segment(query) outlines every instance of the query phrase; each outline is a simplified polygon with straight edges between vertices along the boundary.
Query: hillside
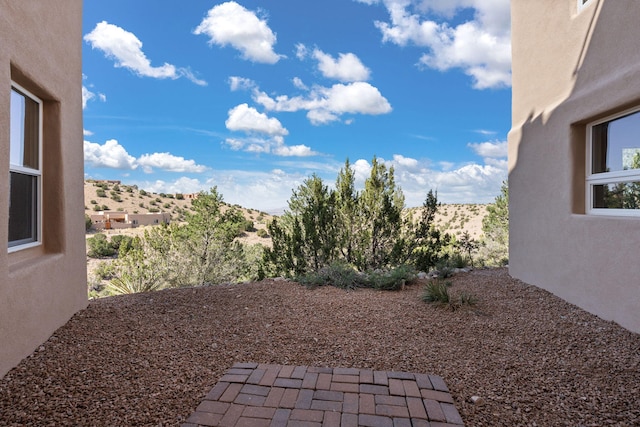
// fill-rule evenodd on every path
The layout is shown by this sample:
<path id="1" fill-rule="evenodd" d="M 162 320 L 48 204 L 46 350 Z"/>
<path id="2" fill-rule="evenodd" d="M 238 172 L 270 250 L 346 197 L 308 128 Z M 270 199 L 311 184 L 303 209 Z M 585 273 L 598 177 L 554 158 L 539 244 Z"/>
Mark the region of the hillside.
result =
<path id="1" fill-rule="evenodd" d="M 183 222 L 186 218 L 185 214 L 191 210 L 191 200 L 188 195 L 174 194 L 154 193 L 139 189 L 137 187 L 114 181 L 85 180 L 84 187 L 85 213 L 89 215 L 97 211 L 106 210 L 119 211 L 136 214 L 141 214 L 159 212 L 169 212 L 173 222 Z M 261 243 L 265 245 L 270 245 L 270 238 L 262 238 L 257 235 L 258 230 L 265 229 L 272 216 L 266 213 L 235 205 L 242 213 L 246 220 L 253 222 L 255 230 L 247 233 L 240 239 L 246 243 Z M 135 229 L 121 230 L 109 230 L 108 234 L 137 234 L 143 232 L 144 226 Z M 232 205 L 224 204 L 223 209 L 228 209 Z"/>
<path id="2" fill-rule="evenodd" d="M 90 214 L 95 211 L 105 210 L 124 211 L 131 213 L 138 213 L 169 212 L 172 216 L 172 221 L 185 221 L 185 215 L 191 208 L 191 199 L 186 195 L 177 194 L 151 193 L 126 184 L 114 182 L 88 180 L 84 182 L 85 213 Z M 439 209 L 435 219 L 435 224 L 441 231 L 449 233 L 458 237 L 466 231 L 474 238 L 479 240 L 482 236 L 482 221 L 487 213 L 485 204 L 443 204 Z M 250 243 L 260 243 L 270 246 L 270 239 L 257 236 L 257 230 L 264 229 L 273 216 L 256 210 L 235 205 L 243 214 L 246 219 L 254 223 L 255 231 L 245 233 L 241 240 Z M 419 217 L 421 208 L 410 208 L 415 218 Z M 123 231 L 128 234 L 135 233 L 139 229 Z M 119 233 L 115 229 L 112 234 Z M 226 208 L 232 205 L 225 204 Z"/>

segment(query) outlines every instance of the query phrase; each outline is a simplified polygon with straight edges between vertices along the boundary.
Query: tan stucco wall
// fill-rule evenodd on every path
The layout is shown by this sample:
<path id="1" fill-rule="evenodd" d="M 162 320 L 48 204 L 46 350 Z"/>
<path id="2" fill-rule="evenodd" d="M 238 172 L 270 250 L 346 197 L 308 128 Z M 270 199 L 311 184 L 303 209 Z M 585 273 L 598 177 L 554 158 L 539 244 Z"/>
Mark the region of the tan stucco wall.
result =
<path id="1" fill-rule="evenodd" d="M 82 0 L 77 0 L 0 0 L 0 176 L 9 177 L 9 104 L 12 79 L 44 101 L 42 190 L 43 228 L 41 246 L 12 253 L 7 252 L 8 230 L 8 179 L 0 180 L 0 241 L 5 249 L 0 250 L 0 377 L 35 349 L 76 312 L 87 305 L 83 186 L 82 85 L 81 56 L 82 28 Z"/>
<path id="2" fill-rule="evenodd" d="M 636 332 L 640 332 L 640 218 L 608 217 L 585 215 L 585 183 L 586 123 L 640 104 L 640 25 L 640 8 L 636 0 L 594 0 L 578 14 L 577 0 L 512 0 L 513 98 L 512 130 L 509 135 L 510 273 L 523 281 L 546 289 L 574 304 Z"/>

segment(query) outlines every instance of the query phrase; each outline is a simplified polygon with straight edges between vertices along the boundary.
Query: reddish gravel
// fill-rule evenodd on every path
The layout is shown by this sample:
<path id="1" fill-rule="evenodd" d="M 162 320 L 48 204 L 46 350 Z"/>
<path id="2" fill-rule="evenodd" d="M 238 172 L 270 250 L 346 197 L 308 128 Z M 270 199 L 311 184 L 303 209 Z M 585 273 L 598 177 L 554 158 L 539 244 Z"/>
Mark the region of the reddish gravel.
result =
<path id="1" fill-rule="evenodd" d="M 189 416 L 210 388 L 235 361 L 313 366 L 350 367 L 438 374 L 443 377 L 467 426 L 640 426 L 640 336 L 587 313 L 539 289 L 510 278 L 506 270 L 480 270 L 455 276 L 452 292 L 468 291 L 479 298 L 478 306 L 451 312 L 421 302 L 422 282 L 399 292 L 358 291 L 347 292 L 331 287 L 309 290 L 294 283 L 278 281 L 172 290 L 91 301 L 88 308 L 77 314 L 37 351 L 0 380 L 0 425 L 111 426 L 178 425 Z M 471 396 L 480 396 L 485 404 L 471 404 Z"/>

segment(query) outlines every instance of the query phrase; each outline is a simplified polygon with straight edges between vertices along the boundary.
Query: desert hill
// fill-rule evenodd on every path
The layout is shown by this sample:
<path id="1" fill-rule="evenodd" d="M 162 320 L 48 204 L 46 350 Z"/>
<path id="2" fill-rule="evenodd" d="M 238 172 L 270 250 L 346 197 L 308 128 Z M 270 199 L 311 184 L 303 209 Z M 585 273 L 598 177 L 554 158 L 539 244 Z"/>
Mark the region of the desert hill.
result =
<path id="1" fill-rule="evenodd" d="M 86 180 L 84 184 L 85 213 L 89 215 L 94 212 L 103 210 L 124 211 L 130 213 L 144 213 L 167 212 L 171 214 L 172 221 L 185 221 L 185 214 L 191 210 L 191 200 L 187 194 L 169 194 L 148 192 L 135 186 L 125 184 L 117 181 Z M 459 237 L 466 231 L 474 238 L 480 240 L 482 236 L 482 221 L 487 213 L 485 204 L 443 204 L 439 209 L 435 219 L 436 226 L 442 231 Z M 243 214 L 246 220 L 253 222 L 255 231 L 246 232 L 242 239 L 247 243 L 261 243 L 267 245 L 271 243 L 269 238 L 258 237 L 258 231 L 266 228 L 267 223 L 274 217 L 270 214 L 253 209 L 235 205 Z M 110 234 L 121 232 L 129 234 L 141 229 L 124 230 L 110 230 Z M 420 208 L 408 208 L 416 218 L 420 215 Z M 225 208 L 232 207 L 228 203 Z"/>

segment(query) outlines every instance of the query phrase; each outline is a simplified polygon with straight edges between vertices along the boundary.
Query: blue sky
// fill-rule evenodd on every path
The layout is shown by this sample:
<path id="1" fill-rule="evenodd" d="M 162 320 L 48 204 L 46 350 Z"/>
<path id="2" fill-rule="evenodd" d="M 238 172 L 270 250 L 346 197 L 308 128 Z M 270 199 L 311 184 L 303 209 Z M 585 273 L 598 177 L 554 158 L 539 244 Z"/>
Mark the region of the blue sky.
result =
<path id="1" fill-rule="evenodd" d="M 272 212 L 284 209 L 292 191 L 314 172 L 331 185 L 348 157 L 362 186 L 374 156 L 395 169 L 397 181 L 405 193 L 407 207 L 420 206 L 430 188 L 438 191 L 439 200 L 445 203 L 491 203 L 507 176 L 507 133 L 510 127 L 511 82 L 509 0 L 283 0 L 271 1 L 245 0 L 222 2 L 195 0 L 89 0 L 84 2 L 83 83 L 85 178 L 118 179 L 154 192 L 195 192 L 217 186 L 225 201 Z"/>

